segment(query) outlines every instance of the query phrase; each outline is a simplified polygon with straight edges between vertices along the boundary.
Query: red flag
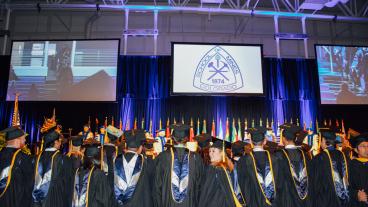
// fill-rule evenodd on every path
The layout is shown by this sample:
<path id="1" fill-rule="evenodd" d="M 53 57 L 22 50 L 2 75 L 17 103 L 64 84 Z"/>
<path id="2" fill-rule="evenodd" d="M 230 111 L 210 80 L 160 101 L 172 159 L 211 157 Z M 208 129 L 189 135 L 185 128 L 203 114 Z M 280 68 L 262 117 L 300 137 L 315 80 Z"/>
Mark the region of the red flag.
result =
<path id="1" fill-rule="evenodd" d="M 211 136 L 213 137 L 216 137 L 215 122 L 214 119 L 212 122 L 211 132 Z"/>
<path id="2" fill-rule="evenodd" d="M 134 125 L 134 130 L 135 130 L 139 129 L 137 127 L 137 118 L 135 118 Z"/>
<path id="3" fill-rule="evenodd" d="M 338 119 L 336 119 L 336 127 L 339 127 L 340 125 Z"/>
<path id="4" fill-rule="evenodd" d="M 108 124 L 107 119 L 107 117 L 105 117 L 104 127 L 107 128 Z"/>
<path id="5" fill-rule="evenodd" d="M 166 138 L 169 138 L 171 136 L 170 133 L 170 126 L 169 128 L 170 124 L 170 121 L 168 117 L 166 125 Z"/>
<path id="6" fill-rule="evenodd" d="M 193 120 L 191 118 L 190 126 L 190 130 L 189 141 L 192 142 L 193 142 L 194 134 L 193 124 Z"/>
<path id="7" fill-rule="evenodd" d="M 114 117 L 112 115 L 112 118 L 111 125 L 114 126 Z"/>
<path id="8" fill-rule="evenodd" d="M 123 125 L 122 123 L 122 119 L 120 117 L 119 125 L 119 129 L 122 130 L 123 128 L 122 124 Z"/>

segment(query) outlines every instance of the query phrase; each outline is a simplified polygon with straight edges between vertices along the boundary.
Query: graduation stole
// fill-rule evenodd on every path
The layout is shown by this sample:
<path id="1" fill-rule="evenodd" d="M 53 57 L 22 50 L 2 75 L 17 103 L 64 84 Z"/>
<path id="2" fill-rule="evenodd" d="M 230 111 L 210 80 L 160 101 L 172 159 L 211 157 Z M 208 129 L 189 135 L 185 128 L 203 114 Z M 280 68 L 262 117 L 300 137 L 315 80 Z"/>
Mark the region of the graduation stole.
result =
<path id="1" fill-rule="evenodd" d="M 6 167 L 1 171 L 0 178 L 0 198 L 4 195 L 9 186 L 11 179 L 12 171 L 16 158 L 18 154 L 21 150 L 22 149 L 18 149 L 13 155 L 10 165 L 11 166 Z"/>
<path id="2" fill-rule="evenodd" d="M 128 162 L 126 160 L 124 156 L 122 154 L 122 161 L 120 162 L 115 162 L 114 175 L 114 188 L 115 196 L 119 204 L 122 205 L 128 202 L 131 197 L 132 197 L 140 177 L 140 175 L 142 171 L 144 162 L 144 158 L 143 155 L 139 154 L 135 154 L 132 159 Z M 131 170 L 133 166 L 134 167 L 132 172 Z"/>
<path id="3" fill-rule="evenodd" d="M 164 150 L 166 142 L 166 138 L 164 137 L 159 137 L 162 147 L 162 152 L 164 152 Z"/>
<path id="4" fill-rule="evenodd" d="M 186 198 L 189 179 L 189 165 L 190 151 L 185 155 L 184 156 L 183 162 L 181 163 L 178 158 L 177 152 L 174 152 L 172 148 L 170 149 L 171 153 L 171 189 L 172 197 L 175 202 L 180 203 Z"/>
<path id="5" fill-rule="evenodd" d="M 93 166 L 88 173 L 84 176 L 82 181 L 79 180 L 79 176 L 78 174 L 79 170 L 78 168 L 75 174 L 74 189 L 72 207 L 88 207 L 88 198 L 89 194 L 90 180 L 95 167 L 96 166 Z M 80 182 L 82 182 L 82 186 L 80 189 Z"/>
<path id="6" fill-rule="evenodd" d="M 337 164 L 336 161 L 333 161 L 330 154 L 329 150 L 325 149 L 324 151 L 327 155 L 329 161 L 331 172 L 332 180 L 333 178 L 334 187 L 337 197 L 344 202 L 345 202 L 349 199 L 348 188 L 348 167 L 347 163 L 346 158 L 343 152 L 336 150 L 337 151 L 341 153 L 343 157 L 342 170 L 342 178 L 340 175 L 337 168 Z"/>
<path id="7" fill-rule="evenodd" d="M 274 180 L 274 176 L 272 162 L 270 154 L 268 151 L 263 151 L 266 152 L 268 158 L 268 162 L 266 162 L 265 170 L 265 174 L 264 177 L 258 168 L 257 169 L 255 158 L 252 151 L 251 153 L 250 151 L 250 155 L 253 161 L 254 172 L 258 183 L 261 190 L 266 203 L 271 206 L 276 193 L 276 189 Z"/>
<path id="8" fill-rule="evenodd" d="M 245 205 L 245 200 L 241 191 L 240 188 L 238 181 L 238 176 L 236 168 L 236 162 L 233 170 L 231 174 L 232 175 L 232 179 L 231 181 L 227 171 L 223 165 L 222 168 L 224 171 L 226 175 L 232 194 L 236 207 L 243 207 L 241 206 Z"/>
<path id="9" fill-rule="evenodd" d="M 42 202 L 46 198 L 51 182 L 54 160 L 55 156 L 60 152 L 57 149 L 53 154 L 51 158 L 51 163 L 49 163 L 46 169 L 43 169 L 42 163 L 41 166 L 39 163 L 42 153 L 39 154 L 36 162 L 35 175 L 35 183 L 32 195 L 34 202 Z"/>
<path id="10" fill-rule="evenodd" d="M 363 164 L 368 164 L 368 158 L 355 158 L 355 159 Z"/>
<path id="11" fill-rule="evenodd" d="M 303 200 L 307 197 L 308 193 L 308 175 L 307 170 L 306 159 L 303 151 L 299 149 L 299 150 L 301 153 L 303 159 L 303 163 L 300 163 L 300 169 L 299 173 L 296 172 L 295 167 L 291 162 L 286 150 L 283 149 L 282 151 L 287 159 L 291 175 L 292 175 L 293 182 L 296 190 L 300 199 Z"/>

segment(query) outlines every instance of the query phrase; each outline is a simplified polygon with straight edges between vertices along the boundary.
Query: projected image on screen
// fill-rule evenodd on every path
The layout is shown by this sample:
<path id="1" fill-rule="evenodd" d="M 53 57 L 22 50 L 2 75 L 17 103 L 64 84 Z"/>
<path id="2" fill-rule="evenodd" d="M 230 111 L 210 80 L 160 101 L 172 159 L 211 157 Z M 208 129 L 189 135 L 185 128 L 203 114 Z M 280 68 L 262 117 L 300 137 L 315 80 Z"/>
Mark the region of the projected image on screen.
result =
<path id="1" fill-rule="evenodd" d="M 246 94 L 259 95 L 263 94 L 262 67 L 262 57 L 261 46 L 257 45 L 227 45 L 203 44 L 173 43 L 172 53 L 173 57 L 173 82 L 172 90 L 173 94 L 201 94 L 205 95 L 218 94 Z"/>
<path id="2" fill-rule="evenodd" d="M 316 47 L 316 51 L 318 66 L 320 87 L 321 101 L 322 104 L 368 104 L 368 47 L 358 47 L 336 46 L 324 46 L 318 45 Z"/>
<path id="3" fill-rule="evenodd" d="M 20 93 L 20 101 L 116 101 L 116 77 L 119 40 L 72 40 L 70 41 L 14 41 L 12 47 L 7 97 L 7 100 L 14 100 L 15 93 Z"/>

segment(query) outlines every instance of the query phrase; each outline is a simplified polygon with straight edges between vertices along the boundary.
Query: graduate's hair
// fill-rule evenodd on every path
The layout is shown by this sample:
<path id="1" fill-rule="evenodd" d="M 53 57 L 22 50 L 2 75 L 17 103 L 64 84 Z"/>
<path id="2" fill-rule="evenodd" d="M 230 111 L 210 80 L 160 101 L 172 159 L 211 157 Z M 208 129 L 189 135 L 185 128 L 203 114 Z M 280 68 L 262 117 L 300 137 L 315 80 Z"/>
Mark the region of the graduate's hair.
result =
<path id="1" fill-rule="evenodd" d="M 85 156 L 83 157 L 82 168 L 85 169 L 90 169 L 94 166 L 99 167 L 101 163 L 100 164 L 100 159 L 98 154 L 97 156 L 91 157 Z"/>
<path id="2" fill-rule="evenodd" d="M 233 171 L 234 167 L 233 163 L 232 162 L 226 155 L 225 157 L 225 162 L 222 161 L 217 163 L 211 164 L 212 165 L 218 167 L 224 167 L 224 168 L 229 170 L 232 171 Z"/>
<path id="3" fill-rule="evenodd" d="M 55 141 L 51 141 L 53 142 L 45 143 L 44 145 L 44 149 L 49 148 L 50 148 L 54 147 L 55 143 Z"/>

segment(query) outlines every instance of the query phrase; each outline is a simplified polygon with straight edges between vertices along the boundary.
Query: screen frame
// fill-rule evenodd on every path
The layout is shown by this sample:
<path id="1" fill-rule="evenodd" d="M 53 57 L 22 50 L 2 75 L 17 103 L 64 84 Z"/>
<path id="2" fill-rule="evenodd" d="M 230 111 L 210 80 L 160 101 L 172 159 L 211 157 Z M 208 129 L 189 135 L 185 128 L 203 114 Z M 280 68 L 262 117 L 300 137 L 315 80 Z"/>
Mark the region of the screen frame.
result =
<path id="1" fill-rule="evenodd" d="M 219 43 L 205 42 L 207 43 L 199 42 L 171 42 L 171 59 L 170 80 L 170 96 L 209 96 L 207 97 L 214 96 L 227 96 L 248 97 L 265 97 L 265 91 L 266 87 L 265 80 L 264 74 L 265 76 L 264 65 L 263 44 L 256 44 L 234 43 Z M 262 82 L 262 86 L 263 92 L 261 93 L 191 93 L 193 92 L 187 93 L 175 93 L 173 90 L 174 85 L 173 81 L 174 75 L 174 45 L 214 45 L 235 46 L 255 46 L 260 48 L 261 56 L 261 68 Z"/>
<path id="2" fill-rule="evenodd" d="M 320 79 L 318 61 L 317 50 L 317 46 L 332 46 L 349 47 L 368 47 L 367 45 L 361 45 L 343 44 L 323 44 L 317 43 L 319 44 L 314 44 L 315 59 L 315 63 L 317 67 L 317 71 L 318 77 L 317 75 L 318 87 L 318 91 L 319 95 L 317 98 L 320 100 L 318 101 L 320 106 L 368 106 L 368 103 L 364 104 L 336 104 L 338 103 L 332 104 L 322 103 Z"/>
<path id="3" fill-rule="evenodd" d="M 110 101 L 102 100 L 101 101 L 91 100 L 85 101 L 87 100 L 19 100 L 19 102 L 82 102 L 89 103 L 87 102 L 94 103 L 115 103 L 117 102 L 118 92 L 118 77 L 119 73 L 120 57 L 120 51 L 121 39 L 119 38 L 98 38 L 88 39 L 85 38 L 81 39 L 13 39 L 11 40 L 10 51 L 10 58 L 9 62 L 8 69 L 9 74 L 7 80 L 6 92 L 5 101 L 8 102 L 14 102 L 14 100 L 7 100 L 8 91 L 9 83 L 10 67 L 12 56 L 11 57 L 14 42 L 21 42 L 44 41 L 42 42 L 49 41 L 101 41 L 116 40 L 118 41 L 118 45 L 116 69 L 116 73 L 115 94 L 115 99 Z"/>

